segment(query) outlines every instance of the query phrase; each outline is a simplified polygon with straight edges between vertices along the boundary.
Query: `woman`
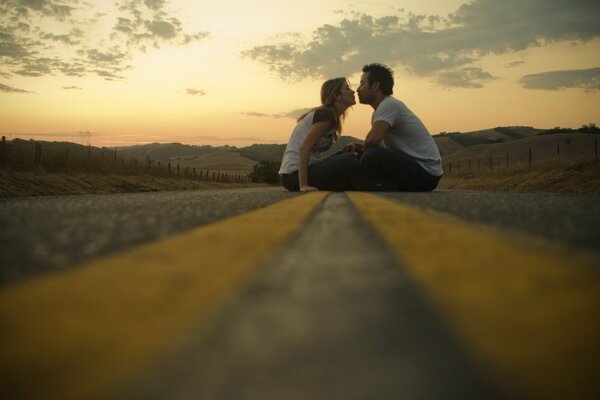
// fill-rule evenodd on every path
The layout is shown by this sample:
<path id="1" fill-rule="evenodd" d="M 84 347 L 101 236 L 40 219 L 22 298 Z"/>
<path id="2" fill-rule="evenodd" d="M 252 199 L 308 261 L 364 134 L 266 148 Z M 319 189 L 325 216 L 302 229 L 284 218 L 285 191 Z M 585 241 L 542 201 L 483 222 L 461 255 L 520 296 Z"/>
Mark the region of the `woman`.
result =
<path id="1" fill-rule="evenodd" d="M 321 160 L 320 153 L 328 150 L 341 133 L 343 122 L 347 114 L 347 109 L 356 103 L 353 91 L 345 78 L 335 78 L 324 82 L 321 88 L 321 106 L 311 110 L 299 118 L 284 153 L 281 167 L 279 173 L 282 178 L 282 184 L 287 190 L 307 192 L 322 190 L 342 191 L 347 188 L 349 180 L 356 172 L 358 168 L 358 161 L 356 153 L 340 153 Z"/>

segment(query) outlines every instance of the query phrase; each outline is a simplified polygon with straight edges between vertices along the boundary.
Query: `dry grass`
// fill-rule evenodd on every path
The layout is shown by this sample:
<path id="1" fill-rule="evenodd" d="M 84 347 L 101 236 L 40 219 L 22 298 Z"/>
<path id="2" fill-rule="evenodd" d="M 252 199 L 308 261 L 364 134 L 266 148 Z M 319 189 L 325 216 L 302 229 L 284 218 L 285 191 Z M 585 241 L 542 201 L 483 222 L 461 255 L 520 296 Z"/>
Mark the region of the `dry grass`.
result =
<path id="1" fill-rule="evenodd" d="M 60 173 L 35 172 L 31 171 L 19 171 L 0 169 L 0 197 L 77 194 L 91 194 L 177 190 L 206 189 L 215 189 L 258 186 L 257 184 L 228 182 L 202 181 L 180 178 L 174 178 L 146 175 L 123 175 L 80 172 Z"/>
<path id="2" fill-rule="evenodd" d="M 591 161 L 558 162 L 554 161 L 541 162 L 530 168 L 527 163 L 508 168 L 502 168 L 498 167 L 493 170 L 469 171 L 464 170 L 459 172 L 455 170 L 446 174 L 440 182 L 439 187 L 450 189 L 463 189 L 524 192 L 535 191 L 586 194 L 600 194 L 600 160 Z"/>

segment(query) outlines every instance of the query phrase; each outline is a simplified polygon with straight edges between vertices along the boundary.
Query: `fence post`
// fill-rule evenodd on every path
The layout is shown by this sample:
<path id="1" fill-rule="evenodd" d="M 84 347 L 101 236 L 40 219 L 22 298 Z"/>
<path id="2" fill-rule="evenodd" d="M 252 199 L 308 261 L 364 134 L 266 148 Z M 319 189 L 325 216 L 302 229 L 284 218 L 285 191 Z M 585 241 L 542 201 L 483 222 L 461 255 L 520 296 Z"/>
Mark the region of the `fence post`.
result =
<path id="1" fill-rule="evenodd" d="M 42 157 L 42 148 L 41 144 L 36 142 L 35 147 L 34 163 L 39 164 L 41 163 Z"/>
<path id="2" fill-rule="evenodd" d="M 557 159 L 560 160 L 560 145 L 561 144 L 557 143 Z"/>
<path id="3" fill-rule="evenodd" d="M 168 168 L 168 176 L 171 176 L 171 163 L 169 162 L 167 166 Z"/>
<path id="4" fill-rule="evenodd" d="M 0 163 L 5 163 L 7 160 L 8 159 L 7 154 L 7 147 L 6 136 L 2 136 L 1 146 L 0 151 Z"/>
<path id="5" fill-rule="evenodd" d="M 469 172 L 471 169 L 471 161 L 469 158 L 468 163 Z"/>
<path id="6" fill-rule="evenodd" d="M 506 164 L 508 170 L 509 167 L 509 155 L 507 152 L 506 157 Z"/>
<path id="7" fill-rule="evenodd" d="M 177 167 L 177 175 L 179 178 L 180 174 L 180 165 L 178 162 Z"/>
<path id="8" fill-rule="evenodd" d="M 531 169 L 532 165 L 532 150 L 533 149 L 529 148 L 529 153 L 528 160 L 529 166 Z"/>
<path id="9" fill-rule="evenodd" d="M 491 156 L 489 159 L 490 171 L 493 171 L 493 159 Z"/>
<path id="10" fill-rule="evenodd" d="M 452 172 L 452 164 L 453 163 L 449 162 L 449 172 Z"/>
<path id="11" fill-rule="evenodd" d="M 480 171 L 480 159 L 478 159 L 477 162 L 477 169 L 479 173 Z"/>
<path id="12" fill-rule="evenodd" d="M 595 159 L 599 158 L 598 157 L 598 142 L 596 138 L 595 140 Z"/>

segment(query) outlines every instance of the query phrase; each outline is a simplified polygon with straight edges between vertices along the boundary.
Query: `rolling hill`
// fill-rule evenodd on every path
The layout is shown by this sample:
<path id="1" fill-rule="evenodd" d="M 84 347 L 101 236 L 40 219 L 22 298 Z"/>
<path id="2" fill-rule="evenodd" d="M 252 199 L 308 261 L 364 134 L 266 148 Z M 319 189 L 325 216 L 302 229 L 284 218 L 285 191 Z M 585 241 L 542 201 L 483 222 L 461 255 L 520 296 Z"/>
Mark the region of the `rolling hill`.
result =
<path id="1" fill-rule="evenodd" d="M 529 127 L 500 127 L 463 133 L 455 132 L 433 135 L 445 164 L 478 159 L 505 159 L 509 155 L 510 160 L 527 160 L 529 149 L 532 149 L 534 159 L 554 159 L 593 158 L 599 135 L 591 134 L 600 132 L 595 126 L 589 125 L 587 131 L 558 128 L 546 130 Z M 255 144 L 245 147 L 223 146 L 215 147 L 207 145 L 200 146 L 177 143 L 151 143 L 117 148 L 120 158 L 130 159 L 135 158 L 142 162 L 151 160 L 166 163 L 178 164 L 183 167 L 245 175 L 251 172 L 255 164 L 261 161 L 281 161 L 286 144 Z M 72 158 L 78 154 L 87 155 L 89 151 L 97 157 L 113 157 L 114 149 L 89 147 L 67 142 L 38 142 L 43 143 L 45 159 L 56 157 L 65 157 L 68 153 Z M 36 142 L 31 140 L 14 139 L 11 143 L 13 158 L 30 158 Z M 350 136 L 342 136 L 324 155 L 325 157 L 340 151 L 345 144 L 352 142 L 361 142 L 361 140 Z"/>

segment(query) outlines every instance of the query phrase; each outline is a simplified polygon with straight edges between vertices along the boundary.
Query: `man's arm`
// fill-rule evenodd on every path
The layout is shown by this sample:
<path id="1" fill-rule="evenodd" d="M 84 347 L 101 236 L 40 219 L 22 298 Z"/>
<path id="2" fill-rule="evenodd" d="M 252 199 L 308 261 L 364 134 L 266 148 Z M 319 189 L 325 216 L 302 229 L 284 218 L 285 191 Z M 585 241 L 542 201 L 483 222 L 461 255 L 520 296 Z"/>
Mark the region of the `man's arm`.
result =
<path id="1" fill-rule="evenodd" d="M 390 125 L 384 121 L 379 120 L 374 122 L 371 129 L 367 135 L 365 139 L 364 145 L 364 149 L 378 146 L 384 136 L 390 128 Z"/>
<path id="2" fill-rule="evenodd" d="M 364 143 L 352 143 L 348 144 L 343 147 L 343 151 L 349 152 L 350 151 L 361 152 L 370 147 L 375 147 L 379 145 L 384 136 L 390 128 L 390 126 L 387 122 L 383 121 L 375 121 L 371 129 L 367 135 L 365 139 Z"/>

